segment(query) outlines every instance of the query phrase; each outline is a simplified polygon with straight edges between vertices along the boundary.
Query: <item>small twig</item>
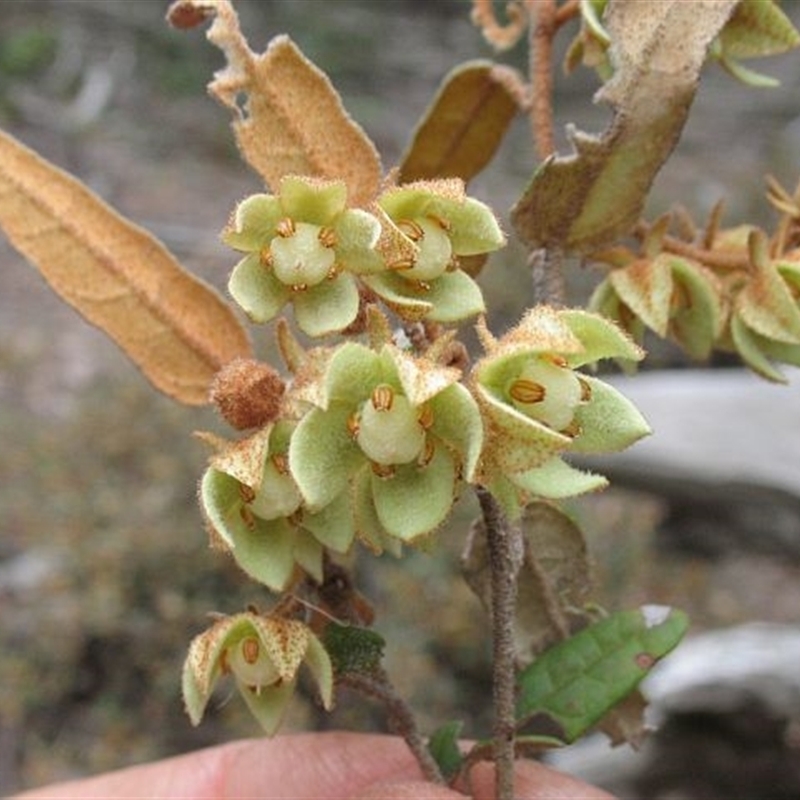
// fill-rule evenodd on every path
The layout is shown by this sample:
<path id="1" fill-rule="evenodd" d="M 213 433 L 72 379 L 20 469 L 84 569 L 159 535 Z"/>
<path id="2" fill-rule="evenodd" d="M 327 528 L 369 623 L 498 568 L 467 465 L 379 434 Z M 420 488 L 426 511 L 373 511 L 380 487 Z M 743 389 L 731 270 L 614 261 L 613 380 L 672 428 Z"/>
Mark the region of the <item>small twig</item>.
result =
<path id="1" fill-rule="evenodd" d="M 473 0 L 473 6 L 471 17 L 473 24 L 480 29 L 485 39 L 497 50 L 507 50 L 514 46 L 521 36 L 527 23 L 522 7 L 516 3 L 509 3 L 506 9 L 509 21 L 506 25 L 501 25 L 498 21 L 494 11 L 492 0 Z"/>
<path id="2" fill-rule="evenodd" d="M 697 261 L 710 268 L 722 271 L 730 271 L 747 269 L 749 265 L 749 255 L 745 252 L 734 252 L 722 250 L 711 250 L 691 244 L 669 235 L 665 235 L 662 240 L 662 250 Z M 634 231 L 636 238 L 644 239 L 651 226 L 641 221 Z"/>
<path id="3" fill-rule="evenodd" d="M 427 747 L 424 739 L 419 730 L 413 713 L 407 703 L 396 691 L 383 670 L 378 670 L 371 675 L 360 673 L 347 673 L 337 677 L 338 682 L 381 702 L 386 709 L 391 729 L 403 738 L 416 759 L 426 780 L 433 783 L 446 784 L 445 779 Z"/>
<path id="4" fill-rule="evenodd" d="M 543 160 L 555 152 L 555 144 L 553 112 L 553 40 L 558 28 L 557 21 L 557 9 L 555 0 L 527 0 L 529 47 L 529 77 L 531 89 L 530 106 L 530 123 L 536 152 L 539 158 Z"/>
<path id="5" fill-rule="evenodd" d="M 491 573 L 492 601 L 491 605 L 493 648 L 493 704 L 494 714 L 493 737 L 497 800 L 513 800 L 516 722 L 515 713 L 515 662 L 514 625 L 517 589 L 517 576 L 523 560 L 522 536 L 519 528 L 512 526 L 495 498 L 484 487 L 477 487 L 476 491 L 485 523 Z"/>

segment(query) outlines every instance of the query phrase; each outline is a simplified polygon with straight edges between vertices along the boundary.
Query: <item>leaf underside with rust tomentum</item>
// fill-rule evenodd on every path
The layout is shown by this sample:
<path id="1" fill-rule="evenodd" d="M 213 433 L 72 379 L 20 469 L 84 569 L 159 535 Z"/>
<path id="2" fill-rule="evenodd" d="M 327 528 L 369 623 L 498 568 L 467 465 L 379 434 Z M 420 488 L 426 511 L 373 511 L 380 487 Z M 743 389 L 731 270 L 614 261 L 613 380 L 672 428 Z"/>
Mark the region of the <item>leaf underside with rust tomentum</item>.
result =
<path id="1" fill-rule="evenodd" d="M 627 233 L 638 219 L 654 177 L 675 146 L 683 129 L 708 49 L 736 7 L 738 0 L 712 0 L 703 3 L 669 0 L 650 3 L 639 0 L 611 0 L 603 21 L 612 40 L 610 54 L 615 74 L 597 95 L 597 100 L 609 103 L 615 112 L 609 128 L 599 137 L 571 130 L 575 153 L 550 159 L 539 167 L 525 192 L 513 210 L 512 220 L 519 237 L 531 247 L 558 247 L 570 252 L 585 252 L 596 249 Z"/>
<path id="2" fill-rule="evenodd" d="M 229 0 L 182 0 L 177 6 L 185 13 L 196 11 L 200 18 L 214 16 L 214 21 L 208 32 L 208 39 L 224 51 L 229 64 L 216 74 L 208 90 L 234 113 L 233 130 L 242 156 L 264 179 L 274 192 L 286 175 L 302 175 L 344 181 L 348 188 L 348 203 L 355 206 L 368 205 L 377 193 L 381 177 L 381 164 L 376 148 L 364 132 L 347 114 L 337 93 L 325 74 L 306 58 L 286 35 L 275 36 L 262 55 L 252 52 L 239 28 L 238 20 Z"/>
<path id="3" fill-rule="evenodd" d="M 149 233 L 121 217 L 78 180 L 48 162 L 5 133 L 0 133 L 0 226 L 16 249 L 35 265 L 56 293 L 116 342 L 159 390 L 185 404 L 207 404 L 210 384 L 217 371 L 234 358 L 250 356 L 250 342 L 232 310 L 211 287 L 186 272 L 162 244 Z"/>

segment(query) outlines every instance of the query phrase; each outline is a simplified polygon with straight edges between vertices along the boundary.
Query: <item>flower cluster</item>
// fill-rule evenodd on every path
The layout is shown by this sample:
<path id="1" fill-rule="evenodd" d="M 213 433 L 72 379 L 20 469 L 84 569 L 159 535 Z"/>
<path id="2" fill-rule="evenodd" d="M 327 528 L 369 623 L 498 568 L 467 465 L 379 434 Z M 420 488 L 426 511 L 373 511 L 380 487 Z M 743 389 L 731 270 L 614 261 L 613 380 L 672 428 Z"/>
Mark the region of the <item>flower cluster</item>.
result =
<path id="1" fill-rule="evenodd" d="M 489 207 L 465 195 L 463 182 L 456 180 L 432 181 L 391 188 L 378 197 L 371 212 L 347 206 L 347 188 L 344 182 L 289 176 L 282 179 L 276 195 L 255 194 L 239 204 L 222 239 L 232 247 L 246 254 L 233 270 L 228 291 L 254 322 L 267 322 L 276 317 L 287 303 L 292 304 L 298 328 L 314 338 L 345 330 L 356 320 L 360 306 L 360 287 L 379 297 L 396 313 L 405 319 L 429 319 L 445 323 L 462 320 L 484 310 L 481 292 L 471 277 L 459 269 L 459 257 L 492 252 L 506 241 Z"/>
<path id="2" fill-rule="evenodd" d="M 612 267 L 591 298 L 588 307 L 617 322 L 637 341 L 642 342 L 646 329 L 674 340 L 693 359 L 707 359 L 714 350 L 738 353 L 746 365 L 766 379 L 784 383 L 786 379 L 773 362 L 800 365 L 800 254 L 789 245 L 793 239 L 788 235 L 799 212 L 796 201 L 773 182 L 770 199 L 784 210 L 784 218 L 774 238 L 750 224 L 717 231 L 715 217 L 700 242 L 666 237 L 666 218 L 653 225 L 644 240 L 641 255 L 622 249 L 596 256 Z"/>
<path id="3" fill-rule="evenodd" d="M 346 554 L 357 540 L 372 551 L 400 553 L 403 545 L 422 543 L 443 524 L 466 483 L 487 486 L 515 517 L 533 497 L 559 498 L 600 487 L 605 479 L 583 473 L 561 460 L 562 453 L 622 449 L 648 430 L 634 408 L 606 384 L 574 370 L 601 357 L 639 358 L 642 351 L 615 325 L 587 312 L 536 308 L 502 339 L 494 340 L 482 321 L 478 328 L 487 353 L 467 375 L 467 354 L 443 326 L 480 313 L 484 304 L 478 284 L 460 268 L 459 258 L 487 253 L 504 242 L 491 210 L 465 195 L 462 181 L 443 180 L 392 187 L 379 196 L 369 211 L 348 207 L 345 183 L 285 176 L 276 195 L 258 194 L 239 204 L 224 239 L 245 254 L 230 277 L 229 291 L 254 321 L 269 322 L 290 302 L 298 328 L 312 337 L 345 332 L 353 336 L 340 344 L 304 349 L 282 319 L 277 326 L 278 344 L 291 377 L 285 380 L 269 365 L 240 359 L 220 372 L 211 397 L 224 418 L 247 435 L 232 443 L 206 434 L 214 450 L 200 484 L 200 499 L 213 544 L 226 550 L 249 576 L 278 593 L 302 592 L 325 585 L 332 564 L 328 554 Z M 329 665 L 323 644 L 295 617 L 296 601 L 272 617 L 249 613 L 221 620 L 195 640 L 186 666 L 184 688 L 191 717 L 198 720 L 218 677 L 231 672 L 248 704 L 269 732 L 276 728 L 303 657 L 313 669 L 325 704 L 330 704 Z M 379 301 L 402 321 L 406 329 L 394 333 Z M 407 336 L 423 320 L 424 342 Z"/>

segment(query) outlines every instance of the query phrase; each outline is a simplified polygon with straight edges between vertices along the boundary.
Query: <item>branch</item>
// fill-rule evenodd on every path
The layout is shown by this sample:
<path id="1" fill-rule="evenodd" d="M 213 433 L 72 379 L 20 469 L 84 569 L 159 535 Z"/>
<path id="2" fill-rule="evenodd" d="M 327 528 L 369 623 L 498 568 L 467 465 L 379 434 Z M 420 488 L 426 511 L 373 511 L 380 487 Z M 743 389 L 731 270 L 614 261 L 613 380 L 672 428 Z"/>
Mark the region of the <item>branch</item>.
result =
<path id="1" fill-rule="evenodd" d="M 485 488 L 478 486 L 476 491 L 485 523 L 491 573 L 493 656 L 493 697 L 494 717 L 493 734 L 497 800 L 513 800 L 514 794 L 513 780 L 514 770 L 516 722 L 515 707 L 515 660 L 514 627 L 517 587 L 517 575 L 525 557 L 520 529 L 511 525 L 494 497 Z"/>
<path id="2" fill-rule="evenodd" d="M 439 784 L 446 784 L 445 779 L 427 747 L 426 743 L 418 728 L 415 717 L 405 700 L 397 694 L 386 673 L 381 669 L 370 675 L 352 672 L 338 676 L 337 681 L 363 694 L 379 701 L 385 706 L 391 729 L 402 737 L 415 757 L 426 780 Z"/>

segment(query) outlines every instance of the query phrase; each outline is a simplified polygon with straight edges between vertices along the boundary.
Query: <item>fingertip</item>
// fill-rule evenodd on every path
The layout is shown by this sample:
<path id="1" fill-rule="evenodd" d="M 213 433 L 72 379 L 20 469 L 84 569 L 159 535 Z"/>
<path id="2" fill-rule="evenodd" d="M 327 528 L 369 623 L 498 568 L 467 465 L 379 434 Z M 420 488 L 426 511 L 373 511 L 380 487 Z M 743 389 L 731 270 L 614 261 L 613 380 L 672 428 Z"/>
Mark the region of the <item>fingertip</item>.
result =
<path id="1" fill-rule="evenodd" d="M 515 765 L 515 799 L 520 800 L 616 800 L 613 796 L 600 789 L 589 785 L 575 778 L 555 770 L 539 762 L 533 761 L 518 761 Z M 474 800 L 495 800 L 495 777 L 494 766 L 488 762 L 480 762 L 470 772 L 470 782 Z"/>
<path id="2" fill-rule="evenodd" d="M 350 800 L 465 800 L 465 796 L 446 787 L 422 781 L 407 781 L 391 783 L 384 782 L 372 785 L 362 792 L 353 796 Z"/>

